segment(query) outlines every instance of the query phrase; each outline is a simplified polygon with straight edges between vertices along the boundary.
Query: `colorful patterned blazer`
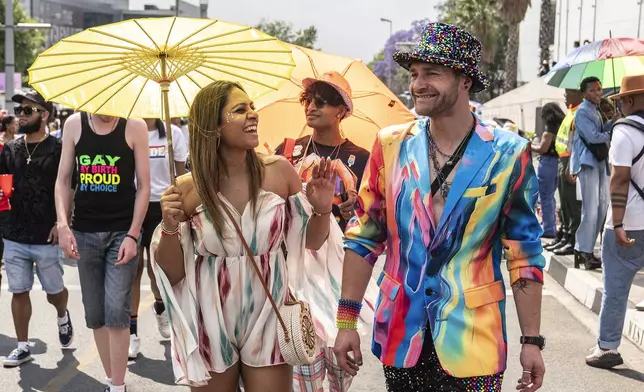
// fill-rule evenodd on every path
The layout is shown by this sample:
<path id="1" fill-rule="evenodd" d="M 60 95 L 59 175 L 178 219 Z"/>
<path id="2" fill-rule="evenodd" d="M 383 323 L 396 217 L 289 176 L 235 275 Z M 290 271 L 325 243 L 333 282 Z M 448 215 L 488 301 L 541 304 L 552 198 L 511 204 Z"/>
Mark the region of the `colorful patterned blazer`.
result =
<path id="1" fill-rule="evenodd" d="M 506 369 L 507 343 L 505 319 L 506 291 L 501 269 L 504 250 L 512 284 L 520 278 L 543 282 L 544 259 L 540 239 L 542 229 L 535 215 L 538 186 L 528 142 L 515 134 L 491 127 L 477 119 L 475 131 L 458 166 L 439 223 L 434 220 L 426 129 L 427 119 L 387 128 L 379 132 L 360 188 L 357 214 L 346 231 L 345 247 L 357 253 L 373 265 L 386 248 L 386 263 L 378 282 L 380 290 L 375 316 L 372 350 L 385 366 L 412 367 L 418 362 L 426 332 L 431 333 L 440 362 L 448 373 L 457 377 L 483 376 L 502 372 Z"/>

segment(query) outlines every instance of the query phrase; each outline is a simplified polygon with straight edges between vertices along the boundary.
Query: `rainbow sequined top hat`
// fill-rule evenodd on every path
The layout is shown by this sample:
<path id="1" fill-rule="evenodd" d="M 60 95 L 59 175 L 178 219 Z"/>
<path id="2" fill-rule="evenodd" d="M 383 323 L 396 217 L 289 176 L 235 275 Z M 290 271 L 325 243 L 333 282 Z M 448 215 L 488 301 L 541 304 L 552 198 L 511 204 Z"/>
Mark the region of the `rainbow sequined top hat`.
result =
<path id="1" fill-rule="evenodd" d="M 485 90 L 489 84 L 488 78 L 478 69 L 481 58 L 482 47 L 479 40 L 467 31 L 452 25 L 441 23 L 429 23 L 424 29 L 414 49 L 410 52 L 397 51 L 393 56 L 394 60 L 404 68 L 408 70 L 413 62 L 422 62 L 440 65 L 459 71 L 472 78 L 473 82 L 471 92 L 473 93 Z"/>

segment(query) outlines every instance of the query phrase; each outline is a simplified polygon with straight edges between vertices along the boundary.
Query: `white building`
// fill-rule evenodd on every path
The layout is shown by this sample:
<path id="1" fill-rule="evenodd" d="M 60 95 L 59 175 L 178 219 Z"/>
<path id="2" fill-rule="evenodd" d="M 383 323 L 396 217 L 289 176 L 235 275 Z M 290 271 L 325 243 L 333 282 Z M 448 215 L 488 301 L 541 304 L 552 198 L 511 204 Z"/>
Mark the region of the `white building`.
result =
<path id="1" fill-rule="evenodd" d="M 556 15 L 554 44 L 551 51 L 553 61 L 561 58 L 574 49 L 574 41 L 592 41 L 608 38 L 611 31 L 614 38 L 623 37 L 644 37 L 644 27 L 639 22 L 641 4 L 639 0 L 553 0 L 556 4 Z M 532 7 L 528 9 L 526 16 L 521 26 L 518 78 L 520 82 L 529 82 L 537 78 L 540 65 L 539 56 L 539 33 L 541 0 L 532 0 Z"/>

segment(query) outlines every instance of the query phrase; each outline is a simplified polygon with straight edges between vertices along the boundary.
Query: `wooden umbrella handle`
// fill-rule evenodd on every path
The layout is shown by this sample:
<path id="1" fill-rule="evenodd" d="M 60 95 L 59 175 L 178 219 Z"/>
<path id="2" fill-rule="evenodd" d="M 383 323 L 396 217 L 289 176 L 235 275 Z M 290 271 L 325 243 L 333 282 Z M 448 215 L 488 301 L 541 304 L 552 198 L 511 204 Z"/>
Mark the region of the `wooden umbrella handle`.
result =
<path id="1" fill-rule="evenodd" d="M 169 83 L 165 82 L 166 83 L 161 83 L 162 95 L 163 106 L 165 119 L 167 144 L 168 149 L 167 151 L 169 167 L 170 177 L 172 185 L 176 185 L 176 178 L 172 134 L 171 121 L 169 105 Z"/>

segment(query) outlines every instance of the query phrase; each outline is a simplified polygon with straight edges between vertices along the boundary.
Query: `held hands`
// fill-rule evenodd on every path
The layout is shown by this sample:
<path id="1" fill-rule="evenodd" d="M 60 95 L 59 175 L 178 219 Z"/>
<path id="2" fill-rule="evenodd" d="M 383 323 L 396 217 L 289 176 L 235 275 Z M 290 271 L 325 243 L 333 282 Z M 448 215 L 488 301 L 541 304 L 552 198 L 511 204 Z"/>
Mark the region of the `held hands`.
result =
<path id="1" fill-rule="evenodd" d="M 357 330 L 344 329 L 340 329 L 336 338 L 333 350 L 338 361 L 338 365 L 345 371 L 351 375 L 356 376 L 359 369 L 363 364 L 362 356 L 360 346 L 360 337 Z M 352 356 L 349 356 L 349 352 L 352 352 Z"/>
<path id="2" fill-rule="evenodd" d="M 323 214 L 332 210 L 332 203 L 334 196 L 336 175 L 335 172 L 335 165 L 330 162 L 332 161 L 329 158 L 323 159 L 313 168 L 313 173 L 311 178 L 306 185 L 306 195 L 308 200 L 315 212 Z"/>
<path id="3" fill-rule="evenodd" d="M 59 245 L 63 252 L 64 257 L 79 260 L 80 256 L 78 252 L 78 247 L 74 235 L 68 225 L 57 225 L 56 231 L 57 231 Z"/>
<path id="4" fill-rule="evenodd" d="M 48 238 L 47 242 L 52 243 L 50 244 L 55 245 L 59 243 L 58 233 L 58 229 L 56 224 L 51 230 L 49 235 Z"/>
<path id="5" fill-rule="evenodd" d="M 167 230 L 175 230 L 178 226 L 180 222 L 184 222 L 188 220 L 188 217 L 184 211 L 183 204 L 183 196 L 180 189 L 174 185 L 170 185 L 162 195 L 160 202 L 162 211 L 162 223 Z"/>

